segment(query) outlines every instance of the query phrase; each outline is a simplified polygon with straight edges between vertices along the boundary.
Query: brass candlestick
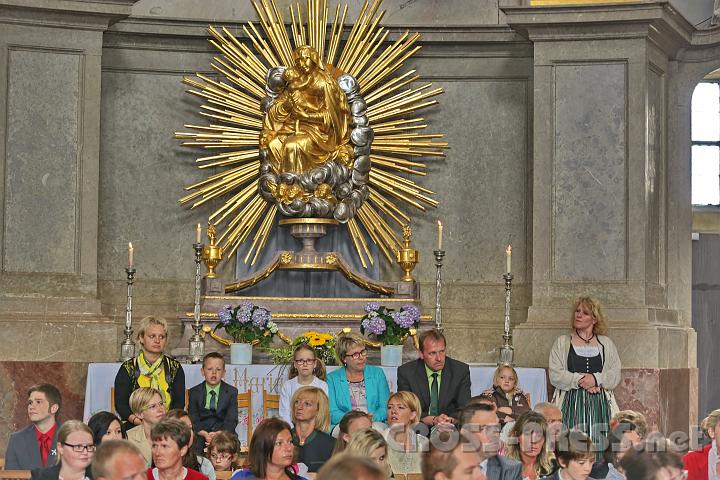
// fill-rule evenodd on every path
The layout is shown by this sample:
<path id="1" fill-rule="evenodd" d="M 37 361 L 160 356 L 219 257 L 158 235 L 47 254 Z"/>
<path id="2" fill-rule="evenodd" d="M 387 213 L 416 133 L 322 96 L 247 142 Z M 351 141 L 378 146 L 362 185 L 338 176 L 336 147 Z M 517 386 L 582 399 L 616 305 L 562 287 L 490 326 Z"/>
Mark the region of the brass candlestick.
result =
<path id="1" fill-rule="evenodd" d="M 403 225 L 403 233 L 404 243 L 402 248 L 397 251 L 397 260 L 404 272 L 404 275 L 401 281 L 410 282 L 415 281 L 411 274 L 411 273 L 419 261 L 419 252 L 411 247 L 411 239 L 412 233 L 410 225 Z"/>
<path id="2" fill-rule="evenodd" d="M 202 259 L 206 264 L 208 271 L 206 278 L 212 279 L 217 277 L 215 270 L 214 270 L 221 260 L 222 260 L 224 251 L 223 248 L 215 244 L 216 240 L 216 227 L 210 223 L 208 225 L 207 233 L 209 240 L 209 245 L 203 247 L 202 252 Z"/>
<path id="3" fill-rule="evenodd" d="M 126 313 L 126 317 L 124 333 L 125 337 L 121 344 L 120 355 L 120 361 L 123 362 L 132 358 L 135 356 L 135 345 L 132 339 L 132 335 L 133 331 L 132 326 L 132 302 L 133 290 L 134 276 L 136 269 L 129 265 L 125 270 L 127 275 L 127 290 Z"/>

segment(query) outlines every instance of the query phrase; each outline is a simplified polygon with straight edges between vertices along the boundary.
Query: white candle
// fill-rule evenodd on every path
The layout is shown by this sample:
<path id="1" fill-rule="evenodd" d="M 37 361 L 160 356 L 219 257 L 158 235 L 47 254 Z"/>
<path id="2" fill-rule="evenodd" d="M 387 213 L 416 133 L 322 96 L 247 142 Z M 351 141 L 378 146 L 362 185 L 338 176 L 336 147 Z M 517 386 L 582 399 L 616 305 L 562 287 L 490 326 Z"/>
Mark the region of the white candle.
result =
<path id="1" fill-rule="evenodd" d="M 511 272 L 511 265 L 512 249 L 511 245 L 508 245 L 505 251 L 506 255 L 506 270 L 509 275 Z"/>
<path id="2" fill-rule="evenodd" d="M 128 264 L 129 268 L 133 268 L 133 263 L 134 249 L 132 243 L 128 242 Z"/>
<path id="3" fill-rule="evenodd" d="M 197 244 L 201 243 L 202 228 L 200 223 L 197 224 L 196 233 L 196 242 Z"/>
<path id="4" fill-rule="evenodd" d="M 442 250 L 443 231 L 443 227 L 442 222 L 438 220 L 437 222 L 438 226 L 438 241 L 437 248 L 438 250 Z"/>

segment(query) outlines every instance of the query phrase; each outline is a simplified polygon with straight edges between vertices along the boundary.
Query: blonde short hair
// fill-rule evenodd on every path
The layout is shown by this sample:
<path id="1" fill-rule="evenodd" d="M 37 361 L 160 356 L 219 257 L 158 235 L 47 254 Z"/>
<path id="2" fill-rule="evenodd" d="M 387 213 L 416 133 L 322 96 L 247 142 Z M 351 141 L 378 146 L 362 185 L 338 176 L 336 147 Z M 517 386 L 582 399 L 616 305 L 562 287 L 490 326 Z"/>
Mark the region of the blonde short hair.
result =
<path id="1" fill-rule="evenodd" d="M 382 434 L 371 428 L 356 431 L 352 436 L 343 453 L 350 455 L 356 455 L 365 458 L 369 458 L 374 451 L 379 448 L 384 448 L 386 460 L 385 466 L 388 479 L 391 475 L 389 463 L 387 462 L 388 444 Z"/>
<path id="2" fill-rule="evenodd" d="M 389 396 L 387 403 L 388 406 L 390 402 L 395 399 L 399 401 L 416 414 L 416 421 L 419 422 L 421 417 L 422 412 L 421 407 L 420 401 L 416 394 L 412 392 L 406 391 L 400 391 Z"/>
<path id="3" fill-rule="evenodd" d="M 382 434 L 371 428 L 367 429 L 362 429 L 354 432 L 345 449 L 345 452 L 365 457 L 369 457 L 374 450 L 382 447 L 387 448 L 387 443 Z"/>
<path id="4" fill-rule="evenodd" d="M 713 431 L 720 421 L 720 409 L 716 409 L 708 414 L 708 416 L 704 418 L 700 425 L 703 431 L 706 435 L 710 436 L 710 431 Z"/>
<path id="5" fill-rule="evenodd" d="M 320 430 L 325 432 L 329 431 L 330 426 L 329 401 L 327 396 L 324 391 L 316 387 L 306 386 L 298 389 L 293 395 L 291 399 L 290 405 L 292 409 L 291 414 L 293 423 L 296 423 L 295 408 L 296 401 L 302 396 L 311 396 L 317 405 L 317 412 L 315 418 L 315 429 Z"/>
<path id="6" fill-rule="evenodd" d="M 136 336 L 136 341 L 140 342 L 139 341 L 144 335 L 147 328 L 151 325 L 157 325 L 162 326 L 167 337 L 168 329 L 167 321 L 160 317 L 153 316 L 149 316 L 142 319 L 139 326 Z"/>
<path id="7" fill-rule="evenodd" d="M 161 391 L 157 389 L 148 387 L 141 387 L 132 392 L 129 399 L 129 405 L 132 411 L 136 416 L 146 410 L 152 399 L 157 394 L 164 402 L 164 397 Z"/>
<path id="8" fill-rule="evenodd" d="M 89 434 L 92 439 L 93 437 L 93 433 L 89 426 L 79 420 L 68 420 L 59 428 L 57 436 L 58 440 L 58 444 L 65 444 L 70 434 L 75 433 L 73 432 L 81 431 Z M 62 464 L 62 457 L 60 453 L 57 456 L 57 464 Z M 58 453 L 61 451 L 58 447 Z"/>
<path id="9" fill-rule="evenodd" d="M 570 322 L 571 329 L 574 329 L 575 316 L 575 312 L 579 305 L 588 309 L 591 315 L 597 322 L 593 325 L 593 333 L 600 335 L 604 335 L 607 331 L 607 319 L 600 303 L 598 300 L 591 297 L 580 297 L 575 300 L 571 313 Z"/>
<path id="10" fill-rule="evenodd" d="M 631 410 L 622 410 L 614 415 L 611 421 L 611 426 L 618 424 L 628 424 L 632 426 L 631 429 L 635 431 L 642 438 L 646 438 L 648 431 L 648 425 L 645 416 L 639 412 Z"/>
<path id="11" fill-rule="evenodd" d="M 350 348 L 356 345 L 365 346 L 365 339 L 357 333 L 350 332 L 348 333 L 344 333 L 338 336 L 335 348 L 337 357 L 341 365 L 344 365 L 347 352 Z"/>

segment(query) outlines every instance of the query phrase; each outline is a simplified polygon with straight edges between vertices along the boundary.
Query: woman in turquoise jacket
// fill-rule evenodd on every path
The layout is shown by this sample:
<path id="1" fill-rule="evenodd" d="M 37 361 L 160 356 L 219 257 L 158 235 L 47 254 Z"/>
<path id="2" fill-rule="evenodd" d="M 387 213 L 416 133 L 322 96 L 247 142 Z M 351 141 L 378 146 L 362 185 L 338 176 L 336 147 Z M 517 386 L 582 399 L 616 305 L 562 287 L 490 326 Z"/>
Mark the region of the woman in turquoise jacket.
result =
<path id="1" fill-rule="evenodd" d="M 336 343 L 336 353 L 339 360 L 344 366 L 328 374 L 327 379 L 331 421 L 333 427 L 338 424 L 344 415 L 351 410 L 360 410 L 372 414 L 372 420 L 376 422 L 385 422 L 387 418 L 386 404 L 389 397 L 389 387 L 384 372 L 381 368 L 367 364 L 367 352 L 363 337 L 354 333 L 340 335 Z"/>

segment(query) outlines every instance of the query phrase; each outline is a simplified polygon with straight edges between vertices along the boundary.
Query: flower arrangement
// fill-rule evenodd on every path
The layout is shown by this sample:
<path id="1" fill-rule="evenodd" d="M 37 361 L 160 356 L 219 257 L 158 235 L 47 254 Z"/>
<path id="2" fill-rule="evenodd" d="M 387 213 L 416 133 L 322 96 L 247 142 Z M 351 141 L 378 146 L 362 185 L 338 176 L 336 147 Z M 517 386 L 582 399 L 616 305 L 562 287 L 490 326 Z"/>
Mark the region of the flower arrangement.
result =
<path id="1" fill-rule="evenodd" d="M 278 333 L 278 327 L 272 320 L 270 311 L 262 307 L 257 306 L 249 301 L 243 301 L 237 306 L 226 305 L 218 311 L 218 317 L 219 321 L 214 330 L 215 331 L 222 328 L 236 343 L 249 343 L 258 344 L 262 347 L 268 347 L 274 335 Z"/>
<path id="2" fill-rule="evenodd" d="M 335 354 L 335 343 L 336 339 L 333 335 L 325 333 L 321 333 L 313 331 L 308 331 L 295 338 L 292 344 L 293 349 L 299 345 L 304 343 L 315 349 L 316 356 L 322 360 L 327 365 L 334 365 L 336 361 Z"/>
<path id="3" fill-rule="evenodd" d="M 420 312 L 418 308 L 411 304 L 406 304 L 398 311 L 380 305 L 376 302 L 369 302 L 365 307 L 366 314 L 362 317 L 360 329 L 361 333 L 373 337 L 385 345 L 401 345 L 406 336 L 412 333 L 411 330 L 418 328 L 420 317 Z"/>
<path id="4" fill-rule="evenodd" d="M 264 351 L 270 355 L 274 364 L 288 364 L 292 363 L 294 349 L 301 344 L 307 344 L 316 352 L 316 356 L 322 360 L 327 365 L 336 365 L 335 350 L 335 337 L 331 334 L 308 331 L 294 339 L 290 345 L 285 346 L 265 348 Z"/>

